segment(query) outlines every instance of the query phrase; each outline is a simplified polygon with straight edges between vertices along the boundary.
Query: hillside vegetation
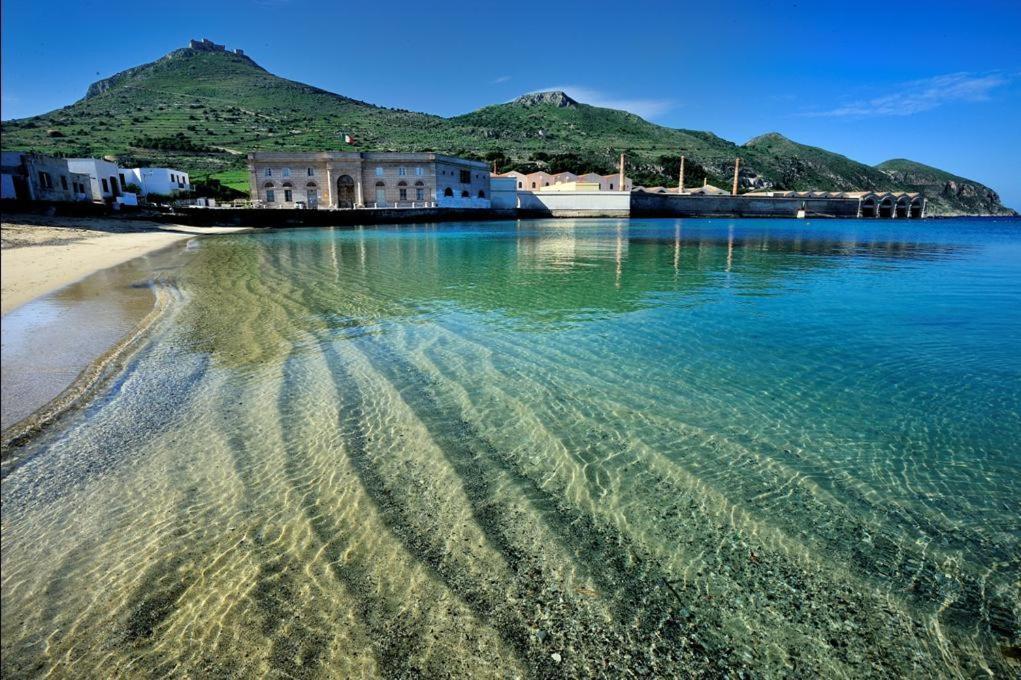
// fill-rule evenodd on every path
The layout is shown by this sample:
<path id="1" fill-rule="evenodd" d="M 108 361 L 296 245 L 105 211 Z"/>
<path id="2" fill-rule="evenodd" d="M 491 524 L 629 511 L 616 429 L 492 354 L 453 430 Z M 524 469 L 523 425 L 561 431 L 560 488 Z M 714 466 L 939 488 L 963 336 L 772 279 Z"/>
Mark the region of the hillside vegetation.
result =
<path id="1" fill-rule="evenodd" d="M 740 183 L 744 190 L 769 188 L 807 190 L 911 189 L 927 193 L 930 214 L 1006 214 L 995 193 L 984 185 L 909 161 L 891 161 L 874 167 L 770 133 L 738 145 L 707 132 L 665 128 L 627 112 L 585 105 L 559 92 L 533 94 L 451 118 L 376 106 L 273 75 L 245 56 L 183 47 L 154 62 L 139 66 L 93 84 L 83 100 L 44 115 L 2 123 L 2 145 L 5 150 L 31 150 L 65 156 L 110 156 L 125 164 L 176 166 L 189 171 L 193 177 L 214 176 L 245 191 L 244 154 L 254 150 L 364 150 L 435 151 L 494 161 L 500 169 L 613 172 L 621 151 L 628 154 L 628 172 L 639 185 L 675 185 L 680 155 L 686 155 L 686 182 L 690 187 L 706 181 L 729 188 L 735 156 L 743 159 Z M 356 148 L 342 142 L 345 133 L 355 136 Z"/>

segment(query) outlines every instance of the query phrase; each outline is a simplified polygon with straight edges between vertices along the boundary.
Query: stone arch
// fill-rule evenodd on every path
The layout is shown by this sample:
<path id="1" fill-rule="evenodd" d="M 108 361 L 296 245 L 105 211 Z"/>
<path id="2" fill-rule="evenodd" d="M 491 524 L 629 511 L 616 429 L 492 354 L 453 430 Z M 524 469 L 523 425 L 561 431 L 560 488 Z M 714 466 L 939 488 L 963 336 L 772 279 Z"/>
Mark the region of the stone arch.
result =
<path id="1" fill-rule="evenodd" d="M 355 201 L 355 181 L 350 175 L 344 174 L 337 179 L 337 195 L 336 206 L 339 208 L 353 208 Z"/>
<path id="2" fill-rule="evenodd" d="M 917 196 L 912 199 L 910 207 L 910 218 L 919 219 L 923 217 L 923 200 L 921 196 Z"/>
<path id="3" fill-rule="evenodd" d="M 470 198 L 470 193 L 466 190 L 462 190 L 461 195 L 462 198 Z"/>
<path id="4" fill-rule="evenodd" d="M 446 187 L 444 190 L 444 196 L 447 197 L 453 197 L 453 191 L 451 187 Z"/>
<path id="5" fill-rule="evenodd" d="M 478 192 L 478 198 L 482 199 L 486 199 L 486 194 L 484 190 L 480 189 Z"/>
<path id="6" fill-rule="evenodd" d="M 877 216 L 880 218 L 891 218 L 894 216 L 895 204 L 893 197 L 889 195 L 885 195 L 879 202 Z"/>
<path id="7" fill-rule="evenodd" d="M 910 200 L 908 196 L 904 195 L 897 198 L 895 206 L 895 216 L 898 218 L 908 219 L 910 212 Z"/>
<path id="8" fill-rule="evenodd" d="M 861 205 L 861 217 L 866 218 L 873 218 L 877 217 L 877 200 L 875 196 L 870 195 L 863 198 Z"/>

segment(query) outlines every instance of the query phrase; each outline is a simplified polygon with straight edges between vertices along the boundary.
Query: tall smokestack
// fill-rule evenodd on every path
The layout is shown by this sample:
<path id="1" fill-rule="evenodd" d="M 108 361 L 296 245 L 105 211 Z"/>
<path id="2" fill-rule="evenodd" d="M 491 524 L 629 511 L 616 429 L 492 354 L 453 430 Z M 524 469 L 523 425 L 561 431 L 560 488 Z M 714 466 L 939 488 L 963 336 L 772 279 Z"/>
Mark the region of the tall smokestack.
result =
<path id="1" fill-rule="evenodd" d="M 619 166 L 619 191 L 625 191 L 625 172 L 624 168 L 625 158 L 624 153 L 621 153 L 620 157 Z"/>
<path id="2" fill-rule="evenodd" d="M 738 182 L 740 162 L 740 158 L 736 158 L 735 163 L 733 182 L 732 191 L 732 195 L 736 196 L 738 192 Z"/>
<path id="3" fill-rule="evenodd" d="M 682 154 L 680 161 L 678 192 L 679 194 L 684 192 L 684 178 L 685 158 Z"/>

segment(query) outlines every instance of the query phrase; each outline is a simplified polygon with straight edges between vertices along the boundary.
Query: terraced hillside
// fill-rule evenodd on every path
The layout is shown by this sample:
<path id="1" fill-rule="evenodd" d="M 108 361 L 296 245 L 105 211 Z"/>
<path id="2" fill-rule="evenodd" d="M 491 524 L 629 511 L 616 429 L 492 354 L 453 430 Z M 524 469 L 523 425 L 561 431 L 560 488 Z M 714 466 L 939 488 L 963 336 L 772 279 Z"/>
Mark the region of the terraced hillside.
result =
<path id="1" fill-rule="evenodd" d="M 252 150 L 315 150 L 332 149 L 436 151 L 495 161 L 500 169 L 613 172 L 620 152 L 628 153 L 630 175 L 641 185 L 674 185 L 680 155 L 685 155 L 687 184 L 712 183 L 729 187 L 734 157 L 742 157 L 741 187 L 756 188 L 839 190 L 890 189 L 925 189 L 932 214 L 1006 214 L 994 191 L 981 184 L 933 169 L 906 173 L 895 166 L 869 166 L 821 149 L 802 145 L 771 132 L 740 146 L 708 132 L 668 128 L 651 123 L 631 113 L 581 104 L 561 92 L 537 93 L 452 118 L 376 106 L 273 75 L 247 57 L 229 52 L 182 48 L 152 63 L 139 66 L 93 84 L 81 101 L 43 115 L 2 123 L 2 145 L 5 150 L 34 150 L 57 155 L 111 156 L 126 164 L 172 165 L 189 170 L 193 178 L 211 175 L 245 191 L 244 154 Z M 357 148 L 342 142 L 345 133 L 355 136 Z"/>

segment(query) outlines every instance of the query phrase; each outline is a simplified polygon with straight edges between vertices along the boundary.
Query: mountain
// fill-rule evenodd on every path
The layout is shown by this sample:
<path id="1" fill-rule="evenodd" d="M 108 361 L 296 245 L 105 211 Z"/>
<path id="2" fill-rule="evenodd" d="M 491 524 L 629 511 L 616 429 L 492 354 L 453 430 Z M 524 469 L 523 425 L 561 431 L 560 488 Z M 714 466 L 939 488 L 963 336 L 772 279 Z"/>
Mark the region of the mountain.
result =
<path id="1" fill-rule="evenodd" d="M 199 46 L 176 49 L 157 61 L 127 70 L 90 85 L 84 98 L 64 108 L 30 118 L 3 122 L 0 143 L 5 150 L 33 150 L 57 155 L 110 156 L 125 164 L 178 166 L 197 179 L 209 174 L 247 191 L 244 154 L 252 150 L 382 150 L 435 151 L 494 161 L 500 169 L 613 172 L 621 151 L 628 155 L 628 172 L 639 185 L 674 185 L 680 156 L 686 156 L 686 182 L 690 187 L 708 182 L 729 187 L 735 156 L 742 159 L 740 183 L 743 188 L 842 190 L 885 189 L 925 190 L 933 214 L 1005 214 L 995 193 L 986 186 L 908 161 L 892 161 L 875 168 L 818 148 L 802 145 L 773 132 L 739 145 L 707 132 L 662 127 L 627 112 L 586 105 L 559 91 L 526 94 L 513 101 L 450 118 L 373 105 L 273 75 L 244 54 Z M 343 134 L 354 136 L 357 146 L 344 145 Z"/>
<path id="2" fill-rule="evenodd" d="M 967 206 L 971 214 L 1008 214 L 1012 212 L 1002 206 L 999 195 L 991 189 L 975 181 L 958 176 L 933 167 L 905 159 L 892 159 L 875 166 L 900 186 L 922 193 L 927 196 L 929 203 L 944 206 Z"/>

